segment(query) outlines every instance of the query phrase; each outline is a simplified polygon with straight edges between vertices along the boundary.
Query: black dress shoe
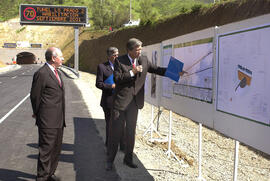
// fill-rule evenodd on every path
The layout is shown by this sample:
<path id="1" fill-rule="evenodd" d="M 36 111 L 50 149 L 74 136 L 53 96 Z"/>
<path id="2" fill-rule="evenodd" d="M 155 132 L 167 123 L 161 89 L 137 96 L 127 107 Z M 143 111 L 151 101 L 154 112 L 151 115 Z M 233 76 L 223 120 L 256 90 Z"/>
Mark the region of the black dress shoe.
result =
<path id="1" fill-rule="evenodd" d="M 106 169 L 106 171 L 111 171 L 113 168 L 113 163 L 109 162 L 107 162 Z"/>
<path id="2" fill-rule="evenodd" d="M 124 160 L 123 163 L 129 167 L 132 168 L 138 168 L 138 166 L 132 162 L 129 162 Z"/>
<path id="3" fill-rule="evenodd" d="M 61 179 L 55 175 L 53 175 L 49 177 L 48 181 L 61 181 Z"/>

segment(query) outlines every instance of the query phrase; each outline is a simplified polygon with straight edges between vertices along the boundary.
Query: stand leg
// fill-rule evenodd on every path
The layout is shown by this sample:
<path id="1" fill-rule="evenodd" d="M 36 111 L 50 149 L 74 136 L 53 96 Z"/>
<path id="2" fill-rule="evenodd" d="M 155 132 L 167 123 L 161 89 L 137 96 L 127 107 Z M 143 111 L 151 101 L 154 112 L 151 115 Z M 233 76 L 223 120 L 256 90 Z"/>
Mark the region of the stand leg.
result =
<path id="1" fill-rule="evenodd" d="M 178 158 L 171 149 L 171 140 L 172 130 L 171 132 L 172 128 L 172 112 L 170 109 L 169 116 L 169 128 L 168 143 L 168 149 L 166 153 L 165 153 L 169 158 L 171 155 L 172 154 L 175 159 L 181 164 L 185 163 L 184 162 L 183 160 L 179 160 Z"/>
<path id="2" fill-rule="evenodd" d="M 199 177 L 198 175 L 198 180 L 205 181 L 205 180 L 202 176 L 201 168 L 202 152 L 202 123 L 199 123 L 199 126 L 198 139 L 199 137 L 198 142 L 199 142 L 198 147 L 198 165 L 199 163 L 198 167 Z"/>
<path id="3" fill-rule="evenodd" d="M 145 132 L 144 131 L 143 138 L 149 131 L 150 133 L 150 140 L 151 142 L 155 141 L 166 142 L 166 140 L 154 139 L 153 136 L 153 130 L 160 138 L 162 137 L 158 131 L 157 130 L 154 124 L 154 120 L 156 119 L 158 115 L 154 118 L 154 107 L 155 106 L 151 105 L 151 120 L 150 124 Z"/>
<path id="4" fill-rule="evenodd" d="M 239 145 L 239 141 L 235 140 L 235 147 L 234 162 L 234 168 L 233 181 L 237 181 L 238 167 L 238 159 Z"/>

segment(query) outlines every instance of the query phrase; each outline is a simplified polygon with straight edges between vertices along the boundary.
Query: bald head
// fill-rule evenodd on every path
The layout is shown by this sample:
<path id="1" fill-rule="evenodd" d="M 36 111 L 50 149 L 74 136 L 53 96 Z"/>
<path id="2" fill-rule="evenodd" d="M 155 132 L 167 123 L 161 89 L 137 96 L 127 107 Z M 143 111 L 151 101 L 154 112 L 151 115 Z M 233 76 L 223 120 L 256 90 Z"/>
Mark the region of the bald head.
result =
<path id="1" fill-rule="evenodd" d="M 47 62 L 48 62 L 52 61 L 53 55 L 55 57 L 56 56 L 60 54 L 61 54 L 61 50 L 59 48 L 53 47 L 51 47 L 47 49 L 45 54 L 45 58 Z"/>
<path id="2" fill-rule="evenodd" d="M 47 49 L 45 53 L 45 56 L 46 60 L 48 63 L 56 68 L 60 67 L 62 65 L 62 61 L 64 60 L 62 53 L 60 49 L 55 47 L 51 47 Z"/>

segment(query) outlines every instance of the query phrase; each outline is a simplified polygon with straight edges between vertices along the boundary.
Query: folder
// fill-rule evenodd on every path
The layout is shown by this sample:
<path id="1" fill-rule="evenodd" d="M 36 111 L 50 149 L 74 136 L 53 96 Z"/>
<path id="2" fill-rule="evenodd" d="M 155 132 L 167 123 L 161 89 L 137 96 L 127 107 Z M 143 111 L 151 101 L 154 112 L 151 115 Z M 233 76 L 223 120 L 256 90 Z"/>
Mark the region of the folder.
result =
<path id="1" fill-rule="evenodd" d="M 113 75 L 112 73 L 104 82 L 104 83 L 112 85 L 113 83 L 114 85 Z"/>
<path id="2" fill-rule="evenodd" d="M 170 59 L 169 64 L 165 73 L 165 76 L 177 82 L 179 81 L 180 77 L 179 72 L 182 72 L 183 70 L 184 63 L 177 59 L 171 56 Z"/>

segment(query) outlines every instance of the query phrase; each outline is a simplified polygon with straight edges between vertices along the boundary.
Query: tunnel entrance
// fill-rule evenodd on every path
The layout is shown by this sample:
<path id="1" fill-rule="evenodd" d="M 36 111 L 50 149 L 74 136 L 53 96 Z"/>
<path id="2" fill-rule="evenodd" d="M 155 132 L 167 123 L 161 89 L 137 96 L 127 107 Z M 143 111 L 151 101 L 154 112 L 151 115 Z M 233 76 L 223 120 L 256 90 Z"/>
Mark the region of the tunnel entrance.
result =
<path id="1" fill-rule="evenodd" d="M 17 53 L 17 58 L 16 60 L 17 64 L 33 64 L 37 63 L 36 61 L 36 57 L 33 53 L 29 52 L 22 52 L 18 54 Z"/>

